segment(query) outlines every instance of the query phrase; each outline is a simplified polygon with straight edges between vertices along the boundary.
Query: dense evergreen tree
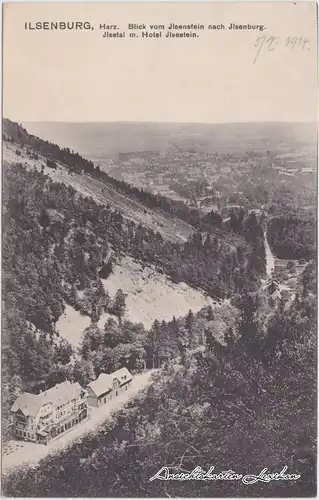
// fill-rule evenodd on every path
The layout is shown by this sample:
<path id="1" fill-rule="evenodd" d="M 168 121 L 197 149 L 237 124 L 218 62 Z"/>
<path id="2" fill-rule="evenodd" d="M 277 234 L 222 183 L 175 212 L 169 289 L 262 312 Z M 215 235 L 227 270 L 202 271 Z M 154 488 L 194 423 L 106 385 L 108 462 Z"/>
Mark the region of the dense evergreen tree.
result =
<path id="1" fill-rule="evenodd" d="M 114 314 L 118 317 L 120 324 L 122 321 L 123 317 L 125 313 L 126 306 L 125 301 L 125 295 L 122 289 L 118 289 L 115 295 L 112 307 L 113 314 Z"/>
<path id="2" fill-rule="evenodd" d="M 291 213 L 284 216 L 274 217 L 269 221 L 267 233 L 269 244 L 273 252 L 278 258 L 285 259 L 303 259 L 310 260 L 316 257 L 316 252 L 315 238 L 316 232 L 316 220 L 314 214 L 309 213 L 296 215 Z"/>

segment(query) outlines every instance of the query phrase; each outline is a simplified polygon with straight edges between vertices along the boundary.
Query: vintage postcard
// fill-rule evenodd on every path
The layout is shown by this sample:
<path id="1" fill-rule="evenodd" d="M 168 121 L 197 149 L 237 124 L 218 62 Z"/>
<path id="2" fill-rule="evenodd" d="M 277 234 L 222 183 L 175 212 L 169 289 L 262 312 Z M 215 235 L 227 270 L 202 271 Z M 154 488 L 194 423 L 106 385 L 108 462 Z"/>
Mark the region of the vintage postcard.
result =
<path id="1" fill-rule="evenodd" d="M 8 497 L 121 497 L 125 498 L 312 497 L 316 495 L 317 440 L 317 278 L 316 266 L 317 176 L 317 5 L 312 2 L 177 2 L 27 3 L 3 4 L 2 245 L 2 493 Z"/>

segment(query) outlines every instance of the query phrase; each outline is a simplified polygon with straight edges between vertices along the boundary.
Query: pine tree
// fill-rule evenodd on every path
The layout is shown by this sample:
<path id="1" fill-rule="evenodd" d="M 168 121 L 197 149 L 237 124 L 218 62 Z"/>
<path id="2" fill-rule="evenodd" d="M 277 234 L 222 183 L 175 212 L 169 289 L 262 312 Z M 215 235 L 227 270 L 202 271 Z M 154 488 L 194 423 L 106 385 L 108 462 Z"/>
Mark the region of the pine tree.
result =
<path id="1" fill-rule="evenodd" d="M 125 295 L 122 289 L 118 289 L 115 295 L 112 308 L 113 312 L 118 318 L 120 325 L 122 322 L 122 320 L 124 316 L 126 307 L 125 299 Z"/>
<path id="2" fill-rule="evenodd" d="M 191 332 L 194 321 L 194 315 L 192 311 L 193 310 L 189 310 L 189 311 L 186 317 L 185 322 L 186 329 L 187 329 L 190 334 Z"/>
<path id="3" fill-rule="evenodd" d="M 259 358 L 262 345 L 261 347 L 260 340 L 260 327 L 257 314 L 258 312 L 258 297 L 257 295 L 245 293 L 241 298 L 239 308 L 240 306 L 240 318 L 238 328 L 242 346 L 254 357 Z"/>
<path id="4" fill-rule="evenodd" d="M 41 212 L 39 219 L 39 223 L 42 227 L 46 227 L 50 225 L 50 217 L 47 211 L 48 210 L 43 209 Z"/>
<path id="5" fill-rule="evenodd" d="M 214 320 L 214 314 L 213 309 L 211 305 L 209 305 L 207 309 L 207 313 L 206 317 L 208 321 L 210 321 Z"/>
<path id="6" fill-rule="evenodd" d="M 231 350 L 235 343 L 235 338 L 232 327 L 231 329 L 230 327 L 225 333 L 225 339 L 228 349 Z"/>

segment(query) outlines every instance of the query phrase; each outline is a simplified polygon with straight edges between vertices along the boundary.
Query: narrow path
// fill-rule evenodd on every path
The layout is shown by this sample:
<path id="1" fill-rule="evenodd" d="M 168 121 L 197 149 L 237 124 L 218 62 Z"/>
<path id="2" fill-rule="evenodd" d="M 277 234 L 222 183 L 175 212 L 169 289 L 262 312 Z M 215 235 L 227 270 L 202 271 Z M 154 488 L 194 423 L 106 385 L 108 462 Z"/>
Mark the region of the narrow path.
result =
<path id="1" fill-rule="evenodd" d="M 151 383 L 151 376 L 156 370 L 151 370 L 135 376 L 131 387 L 127 392 L 123 393 L 117 398 L 112 400 L 101 407 L 96 409 L 92 408 L 91 418 L 74 428 L 70 431 L 56 440 L 48 444 L 47 446 L 35 443 L 16 440 L 12 439 L 3 445 L 2 454 L 2 474 L 10 472 L 15 468 L 20 466 L 31 467 L 47 456 L 53 453 L 57 453 L 77 439 L 82 438 L 87 434 L 95 430 L 99 427 L 118 410 L 119 410 L 141 390 Z"/>
<path id="2" fill-rule="evenodd" d="M 269 245 L 267 238 L 267 231 L 265 231 L 264 234 L 265 258 L 266 256 L 266 267 L 267 279 L 271 278 L 274 270 L 275 268 L 275 257 L 272 252 Z M 295 296 L 295 292 L 294 294 L 291 286 L 287 285 L 284 283 L 279 283 L 278 287 L 280 292 L 282 291 L 286 291 L 290 293 L 291 295 L 291 300 L 293 300 Z M 268 280 L 262 280 L 264 281 L 264 285 L 266 285 L 267 281 Z"/>
<path id="3" fill-rule="evenodd" d="M 266 268 L 267 276 L 270 277 L 271 277 L 272 273 L 274 270 L 275 266 L 274 261 L 274 257 L 271 251 L 270 247 L 268 243 L 267 237 L 267 233 L 265 230 L 264 235 L 264 244 L 265 248 L 266 264 Z"/>

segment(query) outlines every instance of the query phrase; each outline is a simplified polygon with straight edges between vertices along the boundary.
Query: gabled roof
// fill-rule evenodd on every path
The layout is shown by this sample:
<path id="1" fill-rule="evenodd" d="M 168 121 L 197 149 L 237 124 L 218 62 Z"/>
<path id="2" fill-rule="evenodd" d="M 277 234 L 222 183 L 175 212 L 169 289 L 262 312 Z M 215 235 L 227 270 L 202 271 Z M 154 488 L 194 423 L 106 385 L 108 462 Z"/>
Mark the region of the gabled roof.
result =
<path id="1" fill-rule="evenodd" d="M 105 373 L 101 373 L 97 379 L 93 381 L 89 384 L 88 385 L 97 397 L 107 392 L 112 389 L 112 380 L 111 376 Z"/>
<path id="2" fill-rule="evenodd" d="M 19 410 L 26 416 L 32 415 L 35 416 L 42 405 L 41 401 L 38 397 L 38 395 L 33 394 L 25 392 L 17 398 L 17 399 L 11 408 L 11 412 L 15 412 Z"/>
<path id="3" fill-rule="evenodd" d="M 128 369 L 124 367 L 118 370 L 111 374 L 101 373 L 97 379 L 88 384 L 88 386 L 94 393 L 98 397 L 113 389 L 113 381 L 116 377 L 120 384 L 121 385 L 129 381 L 133 378 Z"/>
<path id="4" fill-rule="evenodd" d="M 19 396 L 11 408 L 12 413 L 18 410 L 21 410 L 25 416 L 31 416 L 35 417 L 41 407 L 45 404 L 51 403 L 55 407 L 61 405 L 78 397 L 81 391 L 83 390 L 79 383 L 72 384 L 68 380 L 46 391 L 37 395 L 26 392 Z"/>
<path id="5" fill-rule="evenodd" d="M 127 368 L 124 367 L 116 371 L 111 374 L 110 375 L 113 381 L 114 378 L 119 379 L 120 385 L 132 379 L 133 378 L 131 374 Z"/>
<path id="6" fill-rule="evenodd" d="M 50 403 L 51 402 L 53 406 L 57 406 L 61 405 L 78 397 L 83 390 L 79 383 L 77 382 L 72 385 L 70 381 L 65 381 L 64 383 L 58 384 L 54 387 L 38 395 L 42 398 L 42 404 Z"/>

